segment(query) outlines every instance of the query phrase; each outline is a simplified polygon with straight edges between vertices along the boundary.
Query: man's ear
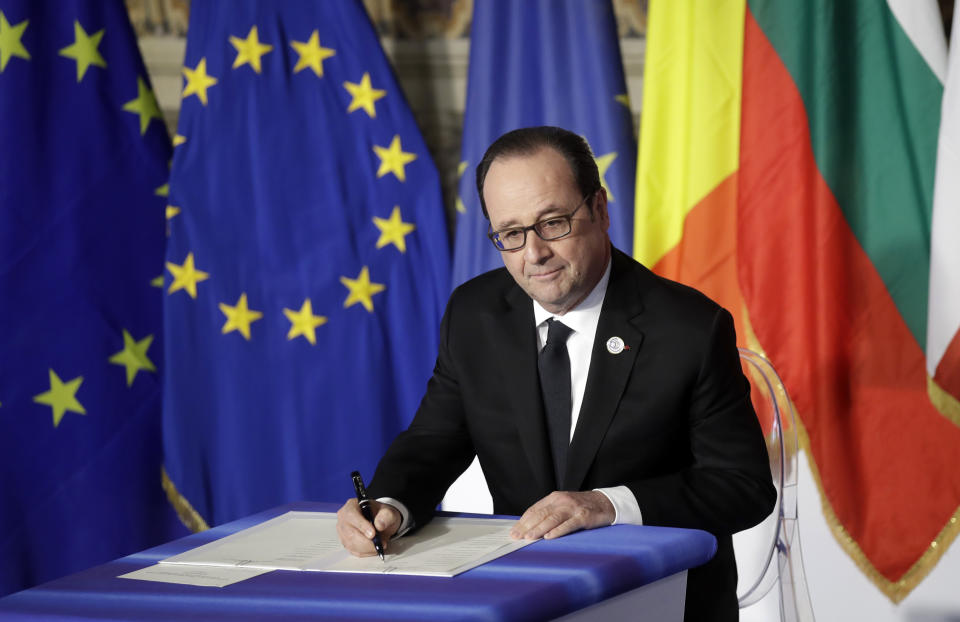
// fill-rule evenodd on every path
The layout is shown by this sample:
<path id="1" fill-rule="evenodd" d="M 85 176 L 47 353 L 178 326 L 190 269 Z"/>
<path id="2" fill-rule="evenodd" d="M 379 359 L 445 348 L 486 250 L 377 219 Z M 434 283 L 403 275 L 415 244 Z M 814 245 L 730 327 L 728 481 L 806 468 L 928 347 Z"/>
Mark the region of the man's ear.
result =
<path id="1" fill-rule="evenodd" d="M 594 219 L 599 219 L 605 229 L 609 229 L 609 216 L 607 208 L 607 193 L 605 188 L 600 187 L 593 200 L 594 202 L 592 213 Z"/>

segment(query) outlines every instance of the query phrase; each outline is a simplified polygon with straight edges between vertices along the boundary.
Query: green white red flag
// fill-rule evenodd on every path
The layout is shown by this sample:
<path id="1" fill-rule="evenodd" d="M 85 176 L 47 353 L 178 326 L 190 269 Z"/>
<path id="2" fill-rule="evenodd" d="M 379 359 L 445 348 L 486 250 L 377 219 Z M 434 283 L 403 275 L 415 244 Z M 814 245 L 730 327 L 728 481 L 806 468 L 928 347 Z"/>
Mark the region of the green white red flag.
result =
<path id="1" fill-rule="evenodd" d="M 733 310 L 742 342 L 764 352 L 780 372 L 802 420 L 804 443 L 822 494 L 824 510 L 839 542 L 877 586 L 894 601 L 900 601 L 930 570 L 960 531 L 960 427 L 941 413 L 928 396 L 929 377 L 950 378 L 928 367 L 928 296 L 959 295 L 960 260 L 953 259 L 941 290 L 936 281 L 929 290 L 931 231 L 941 230 L 941 209 L 931 225 L 946 58 L 945 37 L 935 1 L 878 0 L 785 2 L 772 0 L 662 1 L 651 1 L 637 190 L 636 255 L 658 272 L 699 287 Z M 950 344 L 956 341 L 958 306 L 948 307 L 940 369 L 948 369 Z M 958 156 L 956 132 L 948 143 L 940 133 L 942 176 L 957 178 L 958 165 L 944 161 L 943 150 Z M 944 234 L 956 234 L 960 192 L 954 184 Z"/>

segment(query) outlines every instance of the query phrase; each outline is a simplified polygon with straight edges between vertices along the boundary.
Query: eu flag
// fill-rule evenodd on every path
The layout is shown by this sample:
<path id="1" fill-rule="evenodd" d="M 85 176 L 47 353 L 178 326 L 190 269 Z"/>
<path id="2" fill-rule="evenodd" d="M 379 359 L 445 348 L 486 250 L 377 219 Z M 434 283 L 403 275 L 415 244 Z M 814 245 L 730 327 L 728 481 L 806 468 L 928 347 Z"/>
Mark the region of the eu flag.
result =
<path id="1" fill-rule="evenodd" d="M 370 475 L 387 444 L 412 418 L 433 367 L 440 319 L 449 289 L 449 247 L 438 174 L 361 2 L 211 2 L 192 2 L 185 62 L 183 100 L 171 176 L 165 312 L 167 365 L 164 392 L 164 440 L 168 490 L 194 528 L 220 523 L 292 500 L 343 500 L 353 493 L 349 473 L 356 468 Z"/>
<path id="2" fill-rule="evenodd" d="M 122 0 L 53 2 L 15 1 L 0 2 L 0 283 L 0 557 L 0 595 L 154 545 L 185 532 L 168 505 L 161 489 L 161 434 L 160 411 L 162 352 L 161 291 L 154 282 L 163 270 L 165 185 L 171 148 Z"/>
<path id="3" fill-rule="evenodd" d="M 474 5 L 459 187 L 458 214 L 452 282 L 456 285 L 490 269 L 503 266 L 498 253 L 486 237 L 488 223 L 482 214 L 475 184 L 475 169 L 487 147 L 501 135 L 516 128 L 543 125 L 559 126 L 584 136 L 593 150 L 608 195 L 611 224 L 610 233 L 614 245 L 628 253 L 632 251 L 636 148 L 614 15 L 609 0 L 533 0 L 521 2 L 513 0 L 481 0 Z"/>

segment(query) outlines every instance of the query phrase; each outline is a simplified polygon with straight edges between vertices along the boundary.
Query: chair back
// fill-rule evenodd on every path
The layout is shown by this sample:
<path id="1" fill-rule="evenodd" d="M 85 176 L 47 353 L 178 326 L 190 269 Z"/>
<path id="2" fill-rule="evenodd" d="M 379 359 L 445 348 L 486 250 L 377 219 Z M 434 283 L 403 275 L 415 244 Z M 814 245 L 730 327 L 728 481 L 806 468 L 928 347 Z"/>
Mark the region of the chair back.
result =
<path id="1" fill-rule="evenodd" d="M 772 513 L 759 525 L 734 535 L 734 545 L 739 576 L 737 594 L 743 621 L 749 617 L 744 615 L 751 609 L 769 611 L 779 610 L 779 620 L 812 622 L 814 618 L 804 573 L 800 546 L 797 507 L 797 474 L 799 450 L 792 403 L 779 376 L 770 362 L 758 353 L 740 347 L 740 358 L 751 387 L 751 398 L 763 430 L 768 452 L 773 482 L 777 490 L 777 501 Z M 770 619 L 768 614 L 759 619 Z"/>

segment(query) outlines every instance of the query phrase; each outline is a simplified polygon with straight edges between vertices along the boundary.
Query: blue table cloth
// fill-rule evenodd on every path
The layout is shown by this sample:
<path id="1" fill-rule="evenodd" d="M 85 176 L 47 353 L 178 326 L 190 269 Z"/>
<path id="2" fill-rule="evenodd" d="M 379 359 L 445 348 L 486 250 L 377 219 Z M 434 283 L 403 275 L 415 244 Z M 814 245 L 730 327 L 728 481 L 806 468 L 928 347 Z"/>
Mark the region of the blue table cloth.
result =
<path id="1" fill-rule="evenodd" d="M 291 510 L 336 511 L 334 504 L 303 502 L 285 505 L 74 574 L 0 599 L 0 620 L 317 620 L 544 620 L 564 615 L 708 561 L 716 551 L 715 537 L 703 531 L 643 526 L 615 526 L 572 534 L 555 540 L 540 541 L 452 578 L 284 571 L 274 571 L 221 588 L 171 584 L 116 578 L 121 575 L 257 524 Z"/>

